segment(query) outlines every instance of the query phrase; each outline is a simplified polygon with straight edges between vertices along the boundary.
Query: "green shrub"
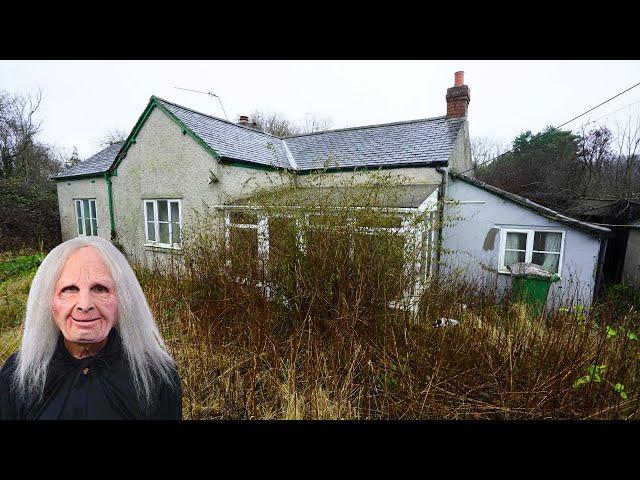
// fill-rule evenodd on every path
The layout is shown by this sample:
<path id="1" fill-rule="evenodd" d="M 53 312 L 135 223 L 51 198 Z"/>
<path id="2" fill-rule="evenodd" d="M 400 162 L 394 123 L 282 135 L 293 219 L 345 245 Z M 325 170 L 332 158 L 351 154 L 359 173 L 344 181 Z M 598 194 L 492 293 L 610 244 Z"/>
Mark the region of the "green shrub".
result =
<path id="1" fill-rule="evenodd" d="M 624 323 L 634 328 L 640 327 L 640 292 L 627 284 L 621 283 L 612 285 L 607 288 L 599 301 L 599 309 L 606 310 L 608 315 L 618 320 L 615 324 Z"/>
<path id="2" fill-rule="evenodd" d="M 0 261 L 0 284 L 9 279 L 26 273 L 35 273 L 45 256 L 45 253 L 41 252 L 36 254 L 19 256 L 14 258 L 8 259 L 4 261 Z"/>
<path id="3" fill-rule="evenodd" d="M 49 249 L 61 242 L 61 235 L 57 193 L 55 184 L 51 182 L 44 185 L 32 185 L 18 178 L 0 178 L 0 251 L 7 250 L 14 250 L 27 247 L 38 249 Z"/>

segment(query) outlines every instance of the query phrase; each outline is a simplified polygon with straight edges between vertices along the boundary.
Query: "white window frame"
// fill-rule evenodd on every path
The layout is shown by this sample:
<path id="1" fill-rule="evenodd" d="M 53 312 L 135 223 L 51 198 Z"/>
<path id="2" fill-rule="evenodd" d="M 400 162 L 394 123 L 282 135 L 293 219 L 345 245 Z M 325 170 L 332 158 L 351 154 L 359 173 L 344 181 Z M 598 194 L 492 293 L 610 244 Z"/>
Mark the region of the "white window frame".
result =
<path id="1" fill-rule="evenodd" d="M 79 198 L 74 200 L 74 214 L 76 221 L 76 225 L 77 235 L 80 236 L 98 236 L 98 230 L 99 228 L 97 216 L 97 207 L 95 198 Z M 84 217 L 84 213 L 83 202 L 89 201 L 89 219 L 92 233 L 91 235 L 87 235 L 85 231 L 86 227 L 85 221 L 88 217 Z M 82 219 L 83 231 L 81 234 L 78 224 L 78 220 Z M 93 208 L 96 212 L 96 216 L 94 217 L 91 216 L 91 205 L 93 202 Z M 78 204 L 80 204 L 81 217 L 78 219 Z M 94 234 L 93 232 L 93 220 L 97 221 L 96 222 L 96 229 Z"/>
<path id="2" fill-rule="evenodd" d="M 178 250 L 181 250 L 181 243 L 160 243 L 159 237 L 158 201 L 167 201 L 169 234 L 170 241 L 173 237 L 173 223 L 179 223 L 181 236 L 182 236 L 183 227 L 182 222 L 182 199 L 171 199 L 159 198 L 157 199 L 143 199 L 144 224 L 145 240 L 145 245 Z M 153 222 L 154 226 L 155 240 L 150 240 L 148 234 L 148 224 L 149 222 L 147 214 L 147 204 L 153 204 L 154 218 Z M 171 216 L 171 203 L 175 203 L 178 202 L 178 222 L 174 222 Z"/>
<path id="3" fill-rule="evenodd" d="M 250 209 L 246 209 L 246 211 L 251 211 L 256 214 L 257 219 L 255 224 L 233 223 L 231 219 L 231 210 L 225 210 L 225 242 L 228 249 L 230 245 L 230 228 L 257 230 L 257 251 L 258 259 L 260 262 L 264 258 L 268 257 L 269 248 L 268 231 L 268 223 L 267 216 L 257 210 Z M 239 209 L 233 211 L 245 211 L 245 209 Z"/>
<path id="4" fill-rule="evenodd" d="M 502 227 L 500 229 L 500 242 L 499 265 L 498 272 L 504 274 L 511 274 L 504 264 L 505 258 L 506 239 L 507 233 L 527 233 L 527 240 L 525 254 L 525 263 L 531 263 L 533 254 L 533 248 L 534 236 L 536 232 L 543 233 L 559 233 L 562 235 L 560 247 L 559 262 L 557 275 L 561 278 L 562 272 L 565 242 L 565 230 L 542 228 Z M 552 252 L 536 251 L 536 253 L 550 253 L 557 254 L 557 252 Z"/>
<path id="5" fill-rule="evenodd" d="M 387 231 L 393 233 L 400 233 L 407 242 L 414 241 L 424 249 L 415 266 L 419 269 L 424 269 L 416 287 L 419 291 L 434 276 L 436 256 L 435 252 L 436 232 L 435 224 L 437 219 L 438 212 L 436 204 L 428 204 L 424 204 L 417 208 L 396 208 L 384 209 L 388 214 L 398 216 L 402 225 L 398 227 L 354 227 L 355 217 L 348 217 L 347 221 L 351 226 L 352 231 L 371 236 Z M 260 207 L 239 207 L 223 206 L 225 241 L 226 247 L 230 248 L 230 228 L 249 229 L 257 230 L 258 243 L 257 248 L 257 259 L 263 267 L 269 256 L 269 220 L 270 216 L 291 218 L 295 216 L 284 213 L 267 215 Z M 302 253 L 306 253 L 306 240 L 303 234 L 303 227 L 310 227 L 309 218 L 314 212 L 305 212 L 301 218 L 296 216 L 297 246 Z M 253 211 L 257 216 L 256 224 L 233 223 L 230 216 L 232 211 Z M 416 216 L 426 212 L 427 217 L 420 225 L 411 226 L 412 222 Z M 349 255 L 353 259 L 354 249 L 354 239 L 350 238 Z M 257 286 L 265 288 L 268 297 L 270 292 L 269 286 L 258 282 Z M 417 303 L 407 296 L 403 303 L 410 303 L 416 307 Z M 410 270 L 413 266 L 409 262 L 404 265 L 405 272 Z M 242 282 L 248 282 L 248 279 L 237 279 Z M 353 210 L 361 210 L 357 206 Z"/>

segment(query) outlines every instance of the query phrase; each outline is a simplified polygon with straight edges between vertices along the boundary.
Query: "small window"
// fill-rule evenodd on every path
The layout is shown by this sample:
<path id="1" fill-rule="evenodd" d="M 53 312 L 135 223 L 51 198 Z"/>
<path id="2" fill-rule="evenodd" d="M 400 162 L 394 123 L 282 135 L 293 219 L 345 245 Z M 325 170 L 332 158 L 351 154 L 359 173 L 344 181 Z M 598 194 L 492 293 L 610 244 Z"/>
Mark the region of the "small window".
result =
<path id="1" fill-rule="evenodd" d="M 145 200 L 144 205 L 146 242 L 149 244 L 169 248 L 179 248 L 181 245 L 181 200 L 159 199 L 157 200 Z"/>
<path id="2" fill-rule="evenodd" d="M 561 270 L 564 236 L 564 231 L 523 229 L 502 229 L 500 260 L 500 272 L 509 273 L 507 266 L 520 262 L 533 263 L 550 272 L 560 274 Z"/>
<path id="3" fill-rule="evenodd" d="M 258 222 L 258 216 L 256 212 L 252 211 L 245 211 L 239 210 L 230 212 L 230 219 L 231 223 L 236 224 L 256 225 Z"/>
<path id="4" fill-rule="evenodd" d="M 79 236 L 97 236 L 98 226 L 97 220 L 96 199 L 74 199 L 75 205 L 76 221 L 77 231 Z"/>

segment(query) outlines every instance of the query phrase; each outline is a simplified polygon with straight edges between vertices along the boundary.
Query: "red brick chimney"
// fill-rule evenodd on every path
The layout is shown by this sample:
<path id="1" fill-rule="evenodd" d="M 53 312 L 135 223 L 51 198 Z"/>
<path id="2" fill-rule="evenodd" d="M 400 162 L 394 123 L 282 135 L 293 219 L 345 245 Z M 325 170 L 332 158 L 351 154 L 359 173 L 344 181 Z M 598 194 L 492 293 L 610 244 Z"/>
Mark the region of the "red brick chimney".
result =
<path id="1" fill-rule="evenodd" d="M 447 111 L 446 118 L 452 118 L 467 117 L 468 105 L 470 101 L 470 91 L 468 86 L 464 84 L 464 71 L 459 71 L 455 73 L 455 77 L 454 86 L 447 89 L 446 99 L 447 105 Z"/>
<path id="2" fill-rule="evenodd" d="M 249 126 L 249 117 L 245 115 L 240 115 L 239 119 L 238 124 L 245 126 Z"/>

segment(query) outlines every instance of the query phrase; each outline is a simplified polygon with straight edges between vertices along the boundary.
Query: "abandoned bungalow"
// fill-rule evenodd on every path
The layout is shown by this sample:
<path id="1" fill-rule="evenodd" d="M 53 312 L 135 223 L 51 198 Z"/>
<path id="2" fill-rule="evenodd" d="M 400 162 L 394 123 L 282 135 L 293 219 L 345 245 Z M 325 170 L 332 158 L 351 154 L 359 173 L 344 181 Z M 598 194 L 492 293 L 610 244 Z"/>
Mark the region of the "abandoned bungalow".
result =
<path id="1" fill-rule="evenodd" d="M 407 235 L 422 235 L 429 257 L 439 261 L 429 262 L 426 276 L 459 272 L 497 284 L 506 291 L 509 284 L 509 262 L 534 262 L 562 277 L 551 293 L 562 303 L 590 304 L 599 280 L 601 260 L 608 229 L 565 217 L 521 198 L 482 183 L 465 174 L 473 169 L 467 113 L 471 95 L 461 72 L 456 72 L 454 86 L 446 91 L 446 116 L 326 131 L 280 138 L 251 128 L 245 116 L 238 124 L 202 113 L 153 96 L 124 143 L 114 144 L 56 176 L 63 241 L 77 235 L 96 235 L 118 241 L 129 257 L 144 261 L 181 250 L 181 233 L 192 217 L 210 206 L 219 213 L 221 228 L 250 230 L 256 237 L 256 255 L 268 253 L 268 240 L 269 218 L 258 213 L 252 223 L 234 221 L 234 209 L 249 208 L 251 196 L 257 192 L 293 184 L 306 197 L 323 188 L 353 188 L 383 171 L 394 183 L 393 205 L 386 205 L 402 218 L 428 211 L 424 225 L 415 228 L 402 223 Z M 449 215 L 460 217 L 458 222 L 435 230 L 433 219 Z M 576 284 L 581 291 L 579 299 L 563 293 L 575 290 Z M 312 180 L 314 172 L 324 172 L 321 183 Z M 438 273 L 433 265 L 442 266 Z"/>

